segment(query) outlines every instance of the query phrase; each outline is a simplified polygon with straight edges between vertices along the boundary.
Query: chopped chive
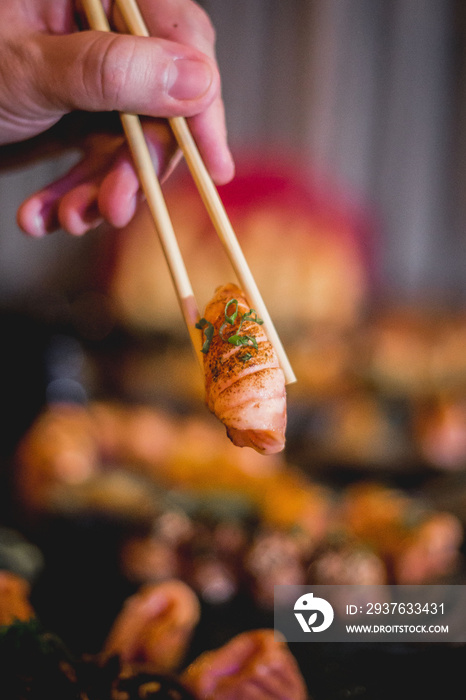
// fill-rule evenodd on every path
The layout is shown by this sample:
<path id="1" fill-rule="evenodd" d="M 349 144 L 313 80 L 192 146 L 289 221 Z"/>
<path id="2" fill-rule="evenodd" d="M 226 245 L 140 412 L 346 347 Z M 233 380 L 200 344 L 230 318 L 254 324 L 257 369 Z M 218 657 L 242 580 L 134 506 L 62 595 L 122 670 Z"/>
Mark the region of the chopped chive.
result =
<path id="1" fill-rule="evenodd" d="M 253 336 L 234 334 L 236 335 L 231 336 L 227 339 L 230 344 L 237 346 L 249 345 L 257 349 L 258 349 L 258 345 L 256 340 Z"/>
<path id="2" fill-rule="evenodd" d="M 241 326 L 244 321 L 250 320 L 260 325 L 264 324 L 262 319 L 258 317 L 257 313 L 254 309 L 250 309 L 249 312 L 245 313 L 242 318 L 241 322 Z"/>
<path id="3" fill-rule="evenodd" d="M 225 318 L 226 322 L 232 325 L 233 325 L 237 317 L 238 313 L 238 303 L 237 299 L 232 299 L 226 304 L 225 309 Z M 232 314 L 228 314 L 228 310 L 231 304 L 235 304 L 235 309 Z"/>
<path id="4" fill-rule="evenodd" d="M 263 320 L 259 318 L 255 310 L 251 309 L 240 317 L 238 329 L 236 333 L 226 338 L 223 330 L 229 325 L 234 325 L 238 317 L 238 308 L 239 304 L 237 299 L 231 299 L 226 304 L 224 313 L 225 319 L 219 330 L 220 337 L 225 341 L 236 346 L 249 346 L 258 349 L 258 345 L 254 336 L 241 334 L 240 332 L 244 322 L 249 320 L 262 326 Z M 210 347 L 215 331 L 213 324 L 203 318 L 196 324 L 196 328 L 203 330 L 206 338 L 202 348 L 202 353 L 207 353 Z M 253 356 L 249 353 L 245 353 L 245 362 Z M 229 314 L 230 307 L 233 305 L 234 310 Z"/>
<path id="5" fill-rule="evenodd" d="M 199 329 L 204 331 L 205 337 L 206 338 L 201 350 L 205 354 L 207 353 L 210 347 L 214 333 L 214 328 L 213 324 L 206 319 L 202 318 L 194 326 Z"/>

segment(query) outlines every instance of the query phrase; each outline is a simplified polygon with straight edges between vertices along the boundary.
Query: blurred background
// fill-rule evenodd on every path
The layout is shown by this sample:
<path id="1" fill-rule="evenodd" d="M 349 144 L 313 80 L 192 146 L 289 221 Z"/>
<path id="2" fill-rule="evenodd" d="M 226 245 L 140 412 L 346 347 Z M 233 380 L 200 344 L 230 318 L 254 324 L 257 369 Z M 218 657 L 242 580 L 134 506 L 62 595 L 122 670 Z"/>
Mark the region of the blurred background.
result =
<path id="1" fill-rule="evenodd" d="M 358 1 L 291 0 L 285 3 L 275 0 L 238 1 L 232 4 L 216 0 L 203 1 L 218 31 L 217 51 L 222 72 L 230 140 L 236 151 L 259 146 L 269 150 L 279 147 L 298 155 L 320 176 L 373 208 L 378 218 L 378 255 L 383 271 L 386 294 L 464 299 L 464 141 L 464 7 L 458 0 Z M 1 291 L 4 299 L 17 297 L 40 282 L 42 267 L 64 262 L 79 244 L 56 237 L 40 246 L 16 236 L 15 211 L 23 196 L 67 164 L 61 161 L 3 175 L 0 193 L 3 216 L 1 247 Z"/>
<path id="2" fill-rule="evenodd" d="M 46 564 L 28 569 L 40 612 L 77 649 L 98 645 L 124 594 L 144 582 L 177 574 L 192 585 L 204 603 L 204 624 L 195 649 L 220 641 L 238 628 L 270 621 L 271 582 L 402 583 L 464 582 L 463 531 L 466 521 L 466 112 L 466 10 L 461 0 L 204 0 L 215 27 L 230 141 L 239 168 L 236 180 L 219 191 L 299 378 L 290 388 L 287 447 L 284 456 L 267 462 L 231 449 L 220 428 L 206 416 L 202 387 L 160 251 L 144 206 L 126 231 L 111 231 L 104 226 L 79 240 L 58 232 L 43 240 L 28 240 L 15 225 L 16 210 L 23 198 L 69 168 L 77 157 L 72 149 L 36 164 L 8 161 L 0 174 L 0 309 L 3 317 L 1 381 L 9 408 L 1 443 L 3 459 L 3 521 L 37 546 Z M 200 303 L 208 301 L 216 285 L 230 280 L 230 272 L 182 165 L 164 188 Z M 346 666 L 339 656 L 339 684 L 329 688 L 325 663 L 316 688 L 327 698 L 352 696 Z M 383 653 L 370 676 L 362 656 L 357 687 L 375 688 L 377 671 L 387 680 Z M 73 614 L 51 594 L 64 582 L 80 593 Z M 90 606 L 108 587 L 114 591 L 97 622 Z M 85 576 L 91 551 L 99 586 Z M 425 667 L 425 649 L 409 662 Z M 402 663 L 403 655 L 389 654 L 389 665 Z"/>

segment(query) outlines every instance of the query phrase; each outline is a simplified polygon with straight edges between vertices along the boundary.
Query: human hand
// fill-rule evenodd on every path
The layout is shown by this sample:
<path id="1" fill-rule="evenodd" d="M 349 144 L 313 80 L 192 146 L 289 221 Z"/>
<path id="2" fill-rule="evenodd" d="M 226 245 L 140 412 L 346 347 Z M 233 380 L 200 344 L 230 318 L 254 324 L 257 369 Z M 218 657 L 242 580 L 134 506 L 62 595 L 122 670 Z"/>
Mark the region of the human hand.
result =
<path id="1" fill-rule="evenodd" d="M 296 661 L 284 643 L 276 639 L 273 630 L 256 630 L 238 635 L 220 649 L 204 653 L 190 665 L 183 675 L 181 679 L 199 700 L 208 700 L 212 698 L 219 700 L 234 700 L 239 697 L 243 700 L 306 700 L 307 692 Z"/>
<path id="2" fill-rule="evenodd" d="M 78 32 L 79 17 L 71 0 L 4 0 L 0 5 L 0 48 L 2 52 L 2 80 L 0 84 L 0 144 L 19 142 L 44 132 L 52 127 L 66 114 L 73 111 L 102 112 L 119 111 L 137 113 L 151 118 L 144 128 L 159 174 L 163 174 L 175 150 L 171 136 L 157 118 L 185 116 L 208 169 L 217 184 L 228 181 L 233 176 L 233 163 L 227 146 L 223 104 L 220 93 L 220 80 L 214 52 L 214 31 L 206 14 L 193 0 L 140 0 L 139 4 L 152 37 L 135 37 L 123 34 L 86 31 Z M 131 218 L 140 194 L 138 181 L 122 137 L 114 134 L 98 141 L 87 140 L 82 161 L 66 175 L 26 200 L 18 211 L 18 223 L 29 235 L 40 236 L 59 227 L 78 235 L 97 225 L 103 217 L 113 226 L 124 226 Z M 111 26 L 118 32 L 126 30 L 112 1 L 105 0 Z"/>

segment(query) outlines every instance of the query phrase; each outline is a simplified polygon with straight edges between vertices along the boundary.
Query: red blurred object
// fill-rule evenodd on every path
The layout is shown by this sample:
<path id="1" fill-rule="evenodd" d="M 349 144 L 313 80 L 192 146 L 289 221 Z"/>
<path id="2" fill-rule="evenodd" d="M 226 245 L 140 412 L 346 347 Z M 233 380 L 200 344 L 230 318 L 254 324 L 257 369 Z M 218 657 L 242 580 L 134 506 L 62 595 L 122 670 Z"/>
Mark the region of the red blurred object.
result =
<path id="1" fill-rule="evenodd" d="M 232 182 L 219 188 L 220 195 L 249 265 L 272 316 L 283 332 L 295 324 L 328 323 L 343 327 L 352 326 L 359 321 L 368 298 L 368 291 L 376 278 L 373 239 L 374 224 L 368 209 L 330 185 L 318 181 L 309 169 L 288 157 L 258 153 L 237 157 L 237 174 Z M 133 223 L 119 234 L 110 277 L 106 285 L 121 321 L 136 328 L 174 329 L 182 324 L 171 280 L 147 209 L 142 206 Z M 209 300 L 217 287 L 234 280 L 234 274 L 190 176 L 180 170 L 164 187 L 167 204 L 200 309 Z M 112 232 L 111 247 L 116 243 Z"/>

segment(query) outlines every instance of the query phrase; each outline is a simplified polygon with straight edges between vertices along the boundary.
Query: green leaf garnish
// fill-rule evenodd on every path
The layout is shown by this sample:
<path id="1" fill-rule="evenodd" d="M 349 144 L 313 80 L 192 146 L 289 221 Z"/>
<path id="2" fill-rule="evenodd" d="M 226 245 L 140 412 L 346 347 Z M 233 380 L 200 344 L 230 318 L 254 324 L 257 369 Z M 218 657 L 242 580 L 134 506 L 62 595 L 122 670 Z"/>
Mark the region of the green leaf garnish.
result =
<path id="1" fill-rule="evenodd" d="M 240 346 L 249 345 L 258 350 L 258 345 L 256 339 L 252 336 L 235 334 L 231 336 L 227 339 L 229 343 L 236 346 Z"/>
<path id="2" fill-rule="evenodd" d="M 249 320 L 262 326 L 263 320 L 259 318 L 255 310 L 251 309 L 240 317 L 238 329 L 236 333 L 228 337 L 224 337 L 224 329 L 230 325 L 234 325 L 238 317 L 238 308 L 239 304 L 237 299 L 231 299 L 226 304 L 224 313 L 225 319 L 219 330 L 220 337 L 225 341 L 236 346 L 249 346 L 258 349 L 258 345 L 254 336 L 241 334 L 240 332 L 244 322 Z M 202 317 L 195 327 L 203 330 L 206 338 L 202 348 L 202 353 L 207 353 L 209 349 L 215 332 L 213 324 Z M 248 353 L 244 356 L 243 361 L 251 359 L 252 355 Z M 230 314 L 229 310 L 233 304 L 233 310 Z"/>
<path id="3" fill-rule="evenodd" d="M 238 302 L 236 299 L 232 299 L 226 304 L 225 309 L 225 318 L 226 322 L 232 325 L 233 325 L 237 317 L 238 313 Z M 235 304 L 235 309 L 231 315 L 228 314 L 228 310 L 231 304 Z"/>
<path id="4" fill-rule="evenodd" d="M 206 338 L 201 350 L 205 354 L 207 353 L 210 347 L 214 333 L 214 328 L 213 324 L 206 319 L 202 318 L 194 326 L 199 329 L 204 331 L 205 337 Z"/>
<path id="5" fill-rule="evenodd" d="M 235 323 L 238 313 L 238 302 L 236 299 L 232 299 L 227 302 L 225 309 L 225 321 L 222 325 L 219 330 L 219 334 L 223 340 L 229 340 L 223 335 L 224 329 L 227 325 L 232 325 Z M 233 313 L 231 314 L 228 313 L 228 310 L 231 304 L 235 305 Z"/>
<path id="6" fill-rule="evenodd" d="M 257 313 L 254 309 L 250 309 L 248 313 L 244 314 L 241 320 L 241 325 L 242 325 L 244 321 L 250 320 L 260 325 L 264 324 L 262 319 L 258 317 Z"/>
<path id="7" fill-rule="evenodd" d="M 233 345 L 237 346 L 246 345 L 248 341 L 247 340 L 246 336 L 243 336 L 236 334 L 227 338 L 227 342 Z"/>

